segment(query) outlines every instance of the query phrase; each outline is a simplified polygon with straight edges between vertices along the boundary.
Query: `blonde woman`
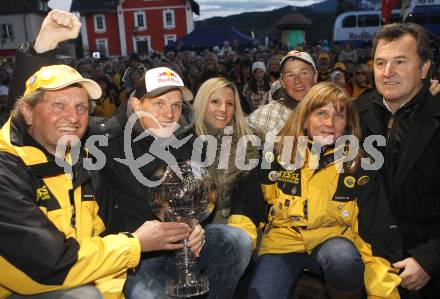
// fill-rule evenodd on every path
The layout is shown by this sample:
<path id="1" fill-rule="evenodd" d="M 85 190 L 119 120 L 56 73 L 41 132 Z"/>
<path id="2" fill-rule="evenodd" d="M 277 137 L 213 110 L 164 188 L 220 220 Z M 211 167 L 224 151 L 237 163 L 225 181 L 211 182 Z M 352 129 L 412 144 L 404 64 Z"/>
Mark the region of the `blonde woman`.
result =
<path id="1" fill-rule="evenodd" d="M 354 71 L 353 82 L 353 88 L 352 99 L 356 99 L 357 98 L 366 92 L 372 89 L 371 80 L 371 75 L 370 68 L 365 64 L 360 64 L 355 67 Z"/>
<path id="2" fill-rule="evenodd" d="M 337 140 L 345 134 L 360 138 L 360 129 L 357 114 L 351 100 L 344 89 L 332 83 L 324 82 L 313 86 L 291 115 L 280 134 L 281 139 L 274 152 L 264 152 L 264 161 L 270 165 L 270 169 L 260 168 L 248 175 L 239 188 L 228 224 L 243 228 L 255 242 L 256 229 L 261 222 L 266 223 L 259 251 L 259 258 L 247 298 L 288 299 L 289 290 L 295 286 L 304 269 L 323 275 L 330 298 L 360 298 L 365 287 L 368 297 L 399 298 L 398 288 L 400 278 L 389 262 L 399 260 L 400 254 L 397 229 L 394 225 L 380 181 L 375 172 L 363 170 L 360 166 L 360 153 L 350 162 L 343 162 L 343 155 L 347 150 L 347 144 L 337 145 Z M 283 148 L 288 149 L 286 141 L 294 137 L 293 150 L 284 155 Z M 295 168 L 294 160 L 299 162 Z"/>
<path id="3" fill-rule="evenodd" d="M 241 170 L 239 166 L 246 163 L 250 159 L 254 159 L 258 157 L 258 148 L 249 144 L 245 148 L 244 139 L 240 142 L 239 141 L 243 136 L 247 136 L 252 139 L 253 133 L 246 123 L 240 103 L 239 95 L 236 87 L 232 82 L 222 77 L 216 77 L 205 81 L 200 87 L 195 97 L 193 104 L 195 116 L 195 130 L 198 136 L 206 135 L 210 135 L 215 137 L 217 141 L 215 160 L 209 167 L 212 177 L 215 179 L 218 190 L 218 198 L 214 220 L 215 223 L 226 223 L 228 217 L 230 213 L 231 198 L 231 194 L 237 181 L 249 171 L 247 170 Z M 222 151 L 222 143 L 225 147 Z M 228 151 L 228 143 L 231 147 Z"/>

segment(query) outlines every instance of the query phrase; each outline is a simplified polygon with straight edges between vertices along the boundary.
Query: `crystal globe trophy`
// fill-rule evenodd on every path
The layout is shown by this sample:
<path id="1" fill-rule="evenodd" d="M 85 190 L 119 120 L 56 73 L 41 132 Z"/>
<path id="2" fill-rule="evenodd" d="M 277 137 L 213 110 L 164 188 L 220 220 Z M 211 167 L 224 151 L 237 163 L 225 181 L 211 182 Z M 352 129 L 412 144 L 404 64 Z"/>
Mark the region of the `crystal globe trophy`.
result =
<path id="1" fill-rule="evenodd" d="M 149 198 L 151 207 L 154 214 L 162 221 L 184 222 L 191 226 L 206 219 L 214 209 L 216 197 L 216 193 L 214 184 L 207 170 L 194 161 L 179 162 L 177 166 L 167 166 L 155 172 L 155 179 L 163 181 L 157 186 L 149 189 L 150 194 Z M 166 292 L 168 296 L 183 297 L 189 297 L 203 294 L 209 291 L 209 282 L 207 277 L 196 271 L 196 258 L 187 245 L 188 240 L 184 239 L 184 248 L 176 252 L 176 277 L 166 281 Z"/>

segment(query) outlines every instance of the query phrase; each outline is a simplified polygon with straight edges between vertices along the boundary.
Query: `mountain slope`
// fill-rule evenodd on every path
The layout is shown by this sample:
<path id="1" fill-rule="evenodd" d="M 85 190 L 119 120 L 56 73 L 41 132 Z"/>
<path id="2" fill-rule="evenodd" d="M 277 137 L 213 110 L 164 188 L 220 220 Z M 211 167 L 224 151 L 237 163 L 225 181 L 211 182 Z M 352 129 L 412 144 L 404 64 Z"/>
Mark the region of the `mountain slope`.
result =
<path id="1" fill-rule="evenodd" d="M 275 26 L 276 22 L 286 15 L 296 9 L 291 6 L 286 7 L 264 12 L 250 12 L 224 17 L 215 17 L 195 22 L 196 29 L 201 26 L 224 25 L 228 25 L 245 34 L 252 37 L 252 31 L 255 37 L 262 42 L 267 35 L 271 41 L 278 41 L 280 38 L 280 32 Z M 302 14 L 312 22 L 312 27 L 310 31 L 306 33 L 306 41 L 317 42 L 321 39 L 330 39 L 332 34 L 336 8 L 335 1 L 330 0 L 308 7 L 300 7 L 296 8 L 298 12 Z"/>

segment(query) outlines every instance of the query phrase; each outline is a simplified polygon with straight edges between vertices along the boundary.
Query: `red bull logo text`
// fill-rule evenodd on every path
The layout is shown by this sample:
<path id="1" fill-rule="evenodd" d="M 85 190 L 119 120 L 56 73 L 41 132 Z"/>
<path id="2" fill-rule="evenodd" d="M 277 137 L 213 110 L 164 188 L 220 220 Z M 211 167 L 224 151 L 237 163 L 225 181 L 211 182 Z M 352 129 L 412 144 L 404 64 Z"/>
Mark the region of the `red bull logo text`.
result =
<path id="1" fill-rule="evenodd" d="M 158 77 L 158 83 L 171 82 L 178 83 L 176 84 L 181 84 L 180 80 L 178 78 L 175 73 L 174 73 L 170 71 L 166 71 L 161 73 L 160 73 Z"/>

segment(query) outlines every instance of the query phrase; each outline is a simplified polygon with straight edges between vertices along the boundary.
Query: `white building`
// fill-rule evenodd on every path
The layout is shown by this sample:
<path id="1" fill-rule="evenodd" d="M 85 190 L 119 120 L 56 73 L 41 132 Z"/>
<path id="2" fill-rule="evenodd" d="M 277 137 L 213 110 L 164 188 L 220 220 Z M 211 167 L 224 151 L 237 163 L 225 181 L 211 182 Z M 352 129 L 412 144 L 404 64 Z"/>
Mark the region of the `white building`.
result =
<path id="1" fill-rule="evenodd" d="M 8 0 L 2 2 L 0 6 L 0 58 L 15 57 L 15 50 L 22 42 L 35 40 L 37 34 L 42 22 L 48 11 L 48 0 Z"/>

